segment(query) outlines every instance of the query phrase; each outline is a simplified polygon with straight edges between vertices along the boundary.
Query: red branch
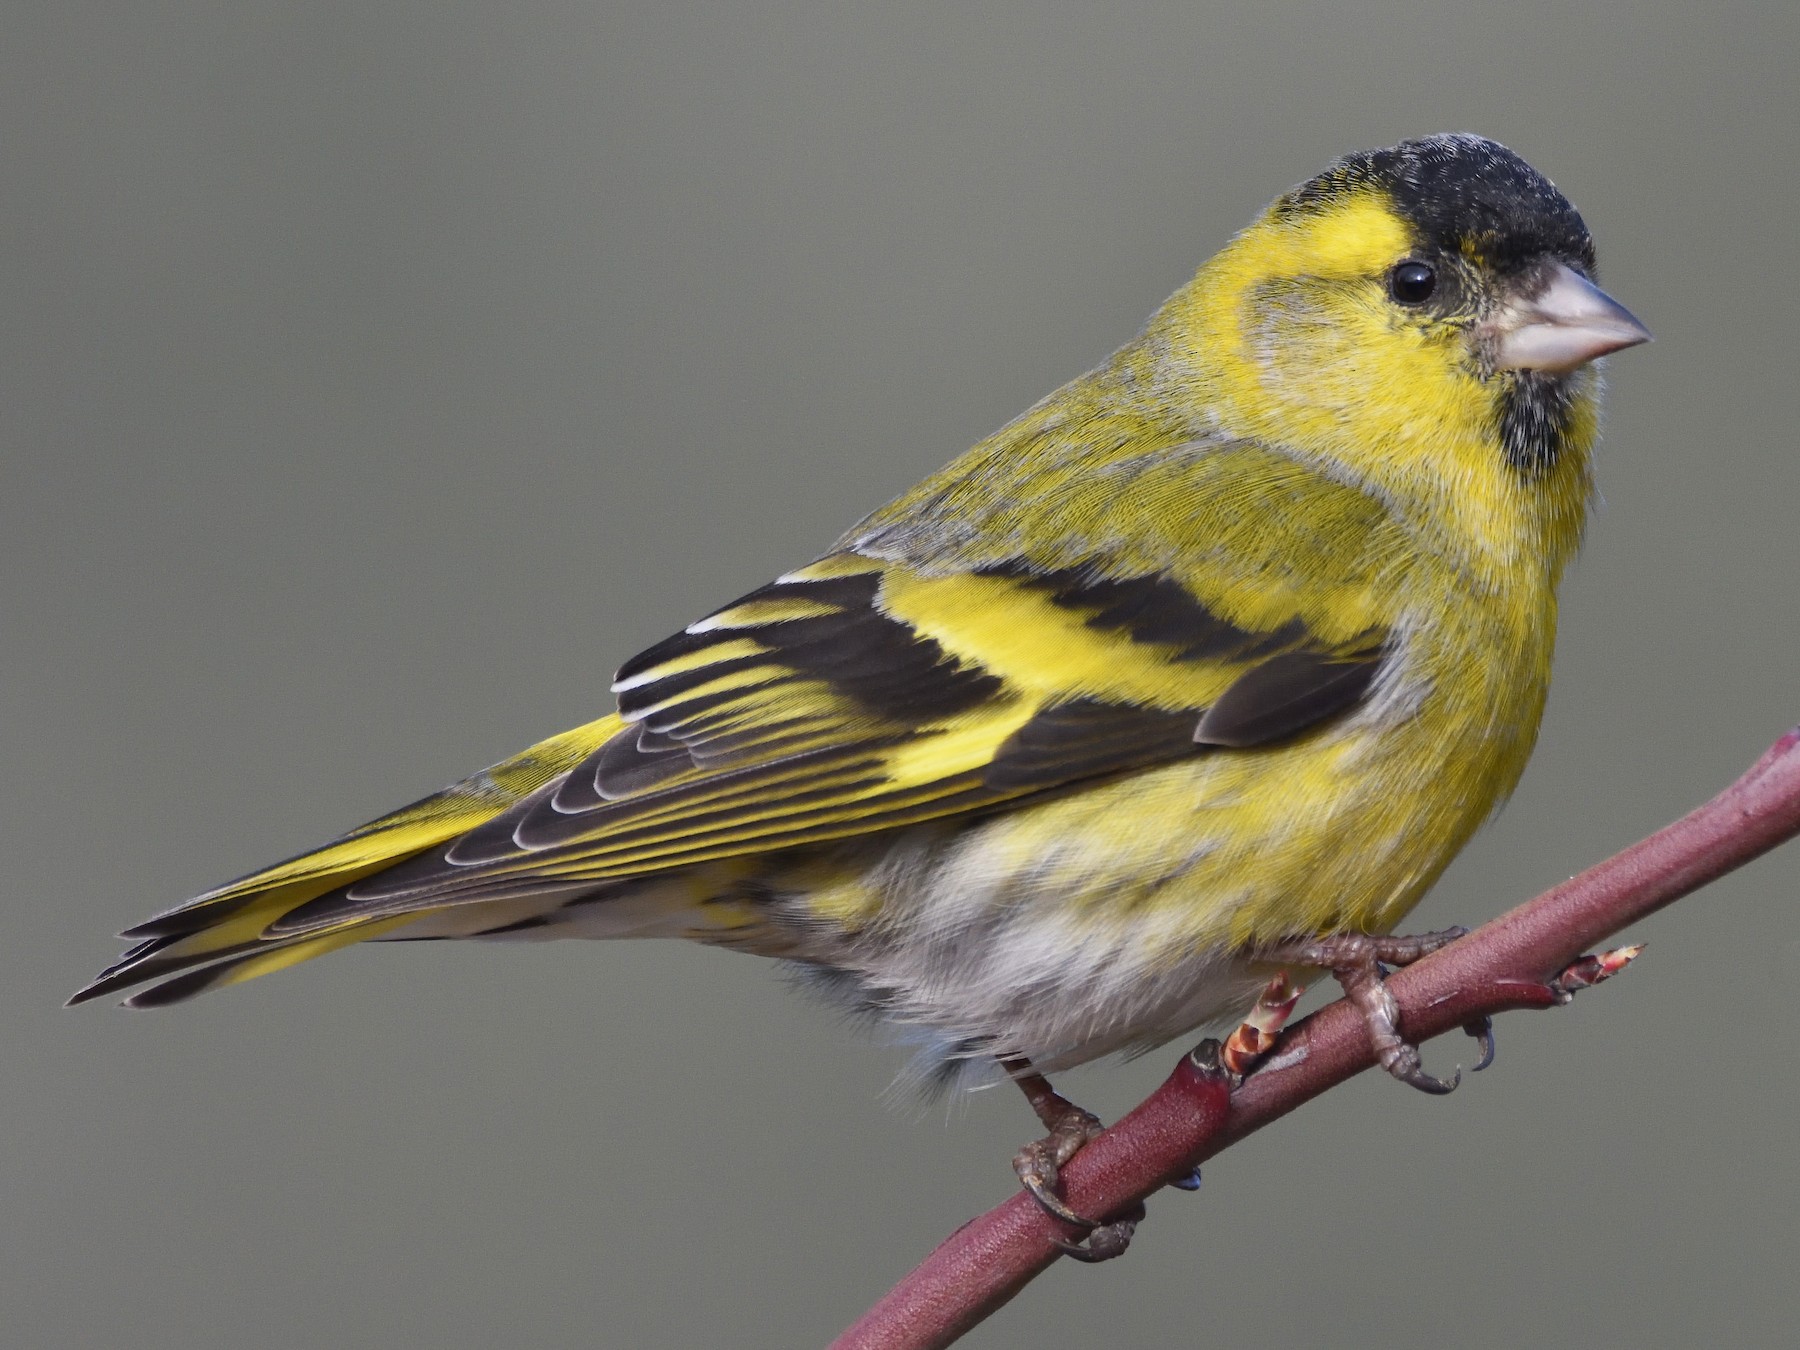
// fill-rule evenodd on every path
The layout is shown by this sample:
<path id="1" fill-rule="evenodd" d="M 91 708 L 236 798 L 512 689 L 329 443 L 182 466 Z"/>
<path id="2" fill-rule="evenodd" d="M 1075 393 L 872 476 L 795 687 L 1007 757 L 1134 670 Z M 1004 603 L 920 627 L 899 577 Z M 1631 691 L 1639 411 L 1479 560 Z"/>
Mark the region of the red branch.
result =
<path id="1" fill-rule="evenodd" d="M 1388 979 L 1408 1038 L 1421 1043 L 1495 1012 L 1549 1006 L 1558 999 L 1546 983 L 1578 956 L 1624 928 L 1800 833 L 1800 727 L 1779 739 L 1744 775 L 1703 807 Z M 1374 1064 L 1372 1046 L 1360 1015 L 1341 999 L 1287 1030 L 1266 1062 L 1236 1090 L 1201 1058 L 1186 1056 L 1160 1088 L 1062 1168 L 1062 1193 L 1076 1212 L 1101 1218 L 1119 1215 L 1211 1156 Z M 1009 1300 L 1061 1254 L 1052 1239 L 1081 1237 L 1021 1193 L 959 1229 L 833 1344 L 832 1350 L 936 1350 L 950 1344 Z"/>

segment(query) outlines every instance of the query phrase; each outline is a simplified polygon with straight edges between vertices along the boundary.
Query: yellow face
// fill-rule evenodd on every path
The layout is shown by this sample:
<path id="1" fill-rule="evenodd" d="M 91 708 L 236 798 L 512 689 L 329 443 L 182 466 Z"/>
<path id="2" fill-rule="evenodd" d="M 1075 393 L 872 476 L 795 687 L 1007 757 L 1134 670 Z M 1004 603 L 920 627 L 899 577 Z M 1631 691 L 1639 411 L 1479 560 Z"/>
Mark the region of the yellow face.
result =
<path id="1" fill-rule="evenodd" d="M 1588 367 L 1549 376 L 1493 369 L 1485 326 L 1536 273 L 1530 258 L 1501 271 L 1472 248 L 1446 249 L 1427 241 L 1381 188 L 1365 187 L 1298 211 L 1275 206 L 1206 265 L 1152 322 L 1163 366 L 1158 379 L 1177 379 L 1227 434 L 1282 448 L 1364 486 L 1472 550 L 1513 552 L 1540 539 L 1542 528 L 1562 524 L 1576 532 L 1589 487 L 1588 456 L 1596 428 L 1596 382 Z M 1508 416 L 1523 394 L 1551 401 L 1550 445 L 1539 466 L 1523 462 L 1508 438 Z"/>
<path id="2" fill-rule="evenodd" d="M 1334 427 L 1352 427 L 1357 445 L 1405 431 L 1405 423 L 1427 408 L 1436 419 L 1479 417 L 1492 400 L 1479 378 L 1467 340 L 1468 320 L 1398 303 L 1390 292 L 1389 277 L 1418 253 L 1400 218 L 1371 198 L 1359 198 L 1301 221 L 1255 228 L 1218 258 L 1215 280 L 1234 332 L 1234 374 L 1254 380 L 1259 399 L 1279 406 L 1291 432 L 1305 439 L 1328 436 Z"/>

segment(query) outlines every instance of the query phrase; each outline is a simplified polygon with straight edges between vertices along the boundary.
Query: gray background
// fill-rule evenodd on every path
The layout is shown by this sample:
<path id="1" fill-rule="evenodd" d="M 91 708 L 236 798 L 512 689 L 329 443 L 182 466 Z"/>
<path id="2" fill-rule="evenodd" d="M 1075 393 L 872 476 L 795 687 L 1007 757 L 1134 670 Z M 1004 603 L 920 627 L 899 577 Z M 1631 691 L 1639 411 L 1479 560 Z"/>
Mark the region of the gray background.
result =
<path id="1" fill-rule="evenodd" d="M 1796 38 L 1793 0 L 1608 4 L 1218 4 L 402 3 L 11 4 L 0 81 L 3 195 L 4 946 L 0 964 L 0 1312 L 16 1346 L 799 1346 L 822 1343 L 961 1219 L 1009 1193 L 1007 1159 L 1031 1121 L 1012 1095 L 984 1094 L 959 1111 L 894 1109 L 882 1092 L 899 1061 L 744 957 L 659 944 L 361 949 L 161 1015 L 56 1006 L 113 953 L 112 930 L 596 714 L 615 663 L 693 616 L 811 555 L 843 526 L 1106 353 L 1264 201 L 1340 152 L 1439 129 L 1476 129 L 1509 142 L 1565 186 L 1600 238 L 1606 282 L 1659 336 L 1614 363 L 1602 511 L 1567 589 L 1565 632 L 1542 748 L 1514 803 L 1415 916 L 1419 928 L 1482 919 L 1644 834 L 1720 787 L 1800 713 L 1795 612 Z M 1652 952 L 1629 977 L 1560 1014 L 1506 1019 L 1498 1067 L 1441 1102 L 1366 1077 L 1211 1164 L 1201 1195 L 1162 1197 L 1125 1262 L 1056 1269 L 969 1344 L 1509 1346 L 1572 1334 L 1588 1345 L 1778 1344 L 1798 1320 L 1794 848 L 1643 925 Z M 1070 1077 L 1077 1098 L 1115 1115 L 1163 1074 L 1174 1053 Z"/>

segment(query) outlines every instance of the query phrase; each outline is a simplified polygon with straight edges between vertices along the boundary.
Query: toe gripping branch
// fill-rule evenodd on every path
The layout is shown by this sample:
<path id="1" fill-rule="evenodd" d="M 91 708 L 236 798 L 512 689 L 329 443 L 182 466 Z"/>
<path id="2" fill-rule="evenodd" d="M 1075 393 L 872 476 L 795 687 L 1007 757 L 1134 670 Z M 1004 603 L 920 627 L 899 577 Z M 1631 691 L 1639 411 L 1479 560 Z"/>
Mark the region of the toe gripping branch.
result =
<path id="1" fill-rule="evenodd" d="M 1420 1090 L 1440 1095 L 1452 1092 L 1462 1079 L 1460 1067 L 1450 1080 L 1439 1079 L 1425 1071 L 1417 1048 L 1399 1033 L 1399 1008 L 1385 984 L 1386 967 L 1407 966 L 1467 935 L 1468 929 L 1455 928 L 1417 936 L 1376 936 L 1354 933 L 1334 934 L 1314 940 L 1284 944 L 1261 954 L 1268 960 L 1328 969 L 1338 981 L 1348 1001 L 1358 1009 L 1366 1023 L 1379 1065 L 1394 1077 Z M 1482 1042 L 1481 1068 L 1494 1058 L 1491 1025 L 1481 1018 L 1466 1028 Z"/>
<path id="2" fill-rule="evenodd" d="M 1098 1264 L 1124 1253 L 1146 1210 L 1140 1201 L 1112 1221 L 1101 1223 L 1078 1214 L 1056 1193 L 1061 1170 L 1082 1148 L 1105 1131 L 1097 1116 L 1069 1102 L 1052 1088 L 1047 1079 L 1034 1072 L 1017 1073 L 1015 1079 L 1049 1134 L 1022 1147 L 1014 1158 L 1013 1167 L 1023 1186 L 1047 1213 L 1066 1224 L 1086 1232 L 1085 1240 L 1077 1242 L 1054 1236 L 1050 1241 L 1066 1254 L 1079 1261 Z"/>
<path id="3" fill-rule="evenodd" d="M 1467 929 L 1454 928 L 1413 937 L 1380 937 L 1345 933 L 1270 949 L 1263 958 L 1328 969 L 1339 982 L 1347 1000 L 1363 1015 L 1379 1065 L 1396 1078 L 1432 1095 L 1448 1094 L 1460 1084 L 1462 1073 L 1460 1066 L 1448 1081 L 1425 1072 L 1416 1046 L 1401 1034 L 1398 1005 L 1384 983 L 1388 968 L 1409 965 L 1467 935 Z M 1241 1080 L 1273 1047 L 1278 1033 L 1304 988 L 1290 988 L 1286 970 L 1270 981 L 1251 1013 L 1227 1042 L 1221 1057 L 1226 1068 Z M 1640 943 L 1579 957 L 1549 982 L 1532 986 L 1533 996 L 1522 999 L 1520 1006 L 1557 1006 L 1568 1003 L 1576 992 L 1598 984 L 1621 971 L 1645 949 Z M 1478 1041 L 1481 1054 L 1472 1071 L 1486 1069 L 1496 1057 L 1492 1018 L 1484 1014 L 1471 1019 L 1463 1029 Z"/>
<path id="4" fill-rule="evenodd" d="M 1219 1042 L 1207 1039 L 1182 1057 L 1161 1087 L 1128 1113 L 1111 1130 L 1102 1130 L 1095 1117 L 1068 1102 L 1022 1060 L 1010 1060 L 1006 1065 L 1050 1134 L 1019 1151 L 1013 1167 L 1038 1208 L 1074 1233 L 1043 1235 L 1049 1245 L 1074 1259 L 1092 1263 L 1122 1255 L 1145 1212 L 1143 1197 L 1165 1184 L 1191 1190 L 1199 1177 L 1195 1165 L 1204 1142 L 1221 1128 L 1229 1112 L 1233 1077 L 1221 1066 Z M 1109 1216 L 1103 1223 L 1085 1217 L 1085 1213 Z"/>
<path id="5" fill-rule="evenodd" d="M 1146 1211 L 1141 1199 L 1125 1205 L 1106 1223 L 1086 1218 L 1058 1194 L 1063 1168 L 1106 1132 L 1097 1117 L 1068 1101 L 1022 1059 L 1005 1063 L 1048 1133 L 1020 1149 L 1012 1164 L 1023 1186 L 1047 1214 L 1086 1235 L 1082 1242 L 1052 1235 L 1050 1242 L 1073 1259 L 1096 1264 L 1124 1253 Z M 1384 984 L 1384 967 L 1408 965 L 1462 937 L 1466 930 L 1455 929 L 1416 937 L 1391 938 L 1344 935 L 1280 949 L 1267 957 L 1331 970 L 1366 1021 L 1379 1064 L 1396 1077 L 1434 1095 L 1452 1091 L 1460 1081 L 1461 1069 L 1448 1082 L 1423 1072 L 1417 1048 L 1400 1036 L 1397 1005 Z M 1304 990 L 1283 970 L 1271 979 L 1248 1014 L 1223 1045 L 1206 1041 L 1179 1064 L 1171 1082 L 1187 1074 L 1204 1090 L 1228 1095 L 1270 1054 Z M 1568 1003 L 1576 992 L 1597 985 L 1627 967 L 1644 949 L 1640 943 L 1579 958 L 1550 981 L 1510 986 L 1517 1007 L 1550 1007 Z M 1479 1041 L 1482 1054 L 1473 1070 L 1486 1068 L 1495 1057 L 1492 1020 L 1484 1014 L 1467 1023 L 1465 1030 Z M 1200 1172 L 1196 1168 L 1166 1178 L 1166 1185 L 1197 1190 Z M 1148 1125 L 1133 1119 L 1165 1095 L 1159 1092 L 1120 1125 Z"/>

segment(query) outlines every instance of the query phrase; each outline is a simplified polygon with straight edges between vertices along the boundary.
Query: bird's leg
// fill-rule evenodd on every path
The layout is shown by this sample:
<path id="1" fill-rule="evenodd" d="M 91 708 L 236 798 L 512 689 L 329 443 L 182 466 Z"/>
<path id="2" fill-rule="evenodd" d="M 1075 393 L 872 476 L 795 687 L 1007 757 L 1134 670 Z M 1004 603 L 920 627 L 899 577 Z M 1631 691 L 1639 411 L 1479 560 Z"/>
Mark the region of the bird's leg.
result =
<path id="1" fill-rule="evenodd" d="M 1061 1168 L 1084 1146 L 1104 1129 L 1098 1117 L 1065 1099 L 1022 1057 L 1002 1058 L 1002 1066 L 1015 1081 L 1047 1131 L 1047 1136 L 1024 1145 L 1014 1157 L 1013 1167 L 1024 1187 L 1047 1213 L 1069 1225 L 1087 1230 L 1086 1243 L 1072 1243 L 1053 1237 L 1055 1244 L 1075 1259 L 1093 1263 L 1123 1254 L 1143 1213 L 1142 1205 L 1113 1222 L 1102 1224 L 1075 1213 L 1056 1193 Z"/>
<path id="2" fill-rule="evenodd" d="M 1259 959 L 1308 965 L 1331 970 L 1350 1002 L 1363 1014 L 1380 1065 L 1394 1077 L 1430 1094 L 1446 1094 L 1460 1084 L 1461 1068 L 1447 1082 L 1424 1071 L 1417 1047 L 1404 1039 L 1398 1028 L 1398 1007 L 1385 986 L 1383 966 L 1406 966 L 1466 935 L 1467 929 L 1456 928 L 1417 936 L 1375 936 L 1353 933 L 1338 934 L 1258 951 Z M 1482 1041 L 1483 1066 L 1492 1059 L 1492 1029 L 1485 1022 L 1473 1023 L 1468 1030 Z"/>
<path id="3" fill-rule="evenodd" d="M 1032 1070 L 1028 1060 L 1011 1057 L 1001 1062 L 1023 1093 L 1048 1134 L 1023 1146 L 1013 1160 L 1014 1169 L 1024 1186 L 1047 1212 L 1071 1225 L 1092 1228 L 1094 1223 L 1071 1210 L 1055 1193 L 1061 1168 L 1087 1143 L 1104 1129 L 1098 1118 L 1059 1095 L 1045 1077 Z"/>

